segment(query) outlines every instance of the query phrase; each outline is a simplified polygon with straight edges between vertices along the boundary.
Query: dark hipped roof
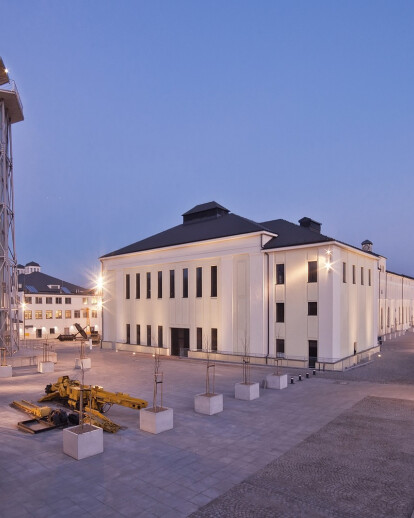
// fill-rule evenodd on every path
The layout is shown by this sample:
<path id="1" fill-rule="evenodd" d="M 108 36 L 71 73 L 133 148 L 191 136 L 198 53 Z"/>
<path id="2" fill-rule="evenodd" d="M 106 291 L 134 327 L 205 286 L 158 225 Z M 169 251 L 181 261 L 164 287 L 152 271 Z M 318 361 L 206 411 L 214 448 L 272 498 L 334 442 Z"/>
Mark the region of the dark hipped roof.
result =
<path id="1" fill-rule="evenodd" d="M 290 246 L 309 244 L 331 241 L 335 241 L 335 239 L 319 233 L 307 227 L 304 227 L 287 221 L 283 219 L 279 219 L 260 223 L 262 225 L 270 230 L 278 236 L 272 239 L 262 248 L 267 249 L 280 248 Z"/>
<path id="2" fill-rule="evenodd" d="M 33 261 L 30 262 L 25 265 L 28 266 L 33 266 L 37 267 L 41 266 L 37 263 Z"/>
<path id="3" fill-rule="evenodd" d="M 19 274 L 18 279 L 18 284 L 21 285 L 25 293 L 36 294 L 36 293 L 45 294 L 49 293 L 54 294 L 78 294 L 87 293 L 90 291 L 87 289 L 40 272 L 33 272 L 29 274 Z M 59 285 L 60 289 L 54 288 L 54 289 L 47 287 L 50 285 Z"/>

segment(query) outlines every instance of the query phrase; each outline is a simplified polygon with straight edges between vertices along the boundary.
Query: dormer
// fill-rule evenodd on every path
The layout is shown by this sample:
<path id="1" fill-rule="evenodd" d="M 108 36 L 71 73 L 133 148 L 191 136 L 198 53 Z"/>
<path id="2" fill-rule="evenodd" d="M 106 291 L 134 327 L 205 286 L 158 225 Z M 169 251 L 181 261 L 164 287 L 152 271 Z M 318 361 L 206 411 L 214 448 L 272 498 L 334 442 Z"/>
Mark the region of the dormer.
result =
<path id="1" fill-rule="evenodd" d="M 25 267 L 25 274 L 29 274 L 35 272 L 40 272 L 41 268 L 39 264 L 33 261 L 28 263 L 27 263 Z"/>
<path id="2" fill-rule="evenodd" d="M 304 217 L 298 221 L 301 227 L 308 228 L 308 229 L 320 234 L 321 232 L 321 223 L 311 219 L 312 218 L 306 217 Z"/>
<path id="3" fill-rule="evenodd" d="M 194 207 L 182 215 L 184 224 L 189 223 L 196 221 L 200 221 L 204 220 L 215 219 L 228 214 L 230 211 L 216 202 L 212 201 L 207 203 L 198 205 Z"/>

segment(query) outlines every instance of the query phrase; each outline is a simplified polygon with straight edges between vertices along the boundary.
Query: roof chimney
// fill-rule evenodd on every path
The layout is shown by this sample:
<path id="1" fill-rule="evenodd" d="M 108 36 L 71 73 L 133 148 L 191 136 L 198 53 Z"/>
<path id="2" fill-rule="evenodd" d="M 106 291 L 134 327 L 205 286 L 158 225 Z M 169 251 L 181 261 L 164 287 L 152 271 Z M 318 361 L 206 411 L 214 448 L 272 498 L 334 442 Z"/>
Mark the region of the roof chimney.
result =
<path id="1" fill-rule="evenodd" d="M 366 252 L 372 252 L 373 243 L 369 240 L 366 240 L 361 243 L 362 247 L 362 250 Z"/>
<path id="2" fill-rule="evenodd" d="M 298 221 L 301 227 L 308 228 L 308 229 L 320 234 L 321 232 L 321 223 L 318 222 L 307 217 L 304 217 Z"/>

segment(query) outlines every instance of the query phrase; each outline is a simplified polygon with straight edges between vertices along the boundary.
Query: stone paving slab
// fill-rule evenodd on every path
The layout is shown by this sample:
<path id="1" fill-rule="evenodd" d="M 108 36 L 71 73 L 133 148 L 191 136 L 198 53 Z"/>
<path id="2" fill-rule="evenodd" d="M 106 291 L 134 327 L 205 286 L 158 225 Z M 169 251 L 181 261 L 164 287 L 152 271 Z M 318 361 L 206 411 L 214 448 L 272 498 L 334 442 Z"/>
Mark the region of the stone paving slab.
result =
<path id="1" fill-rule="evenodd" d="M 248 517 L 252 516 L 290 518 L 306 517 L 311 518 L 403 518 L 410 517 L 414 506 L 414 402 L 405 400 L 367 397 L 291 450 L 192 515 L 192 518 Z"/>

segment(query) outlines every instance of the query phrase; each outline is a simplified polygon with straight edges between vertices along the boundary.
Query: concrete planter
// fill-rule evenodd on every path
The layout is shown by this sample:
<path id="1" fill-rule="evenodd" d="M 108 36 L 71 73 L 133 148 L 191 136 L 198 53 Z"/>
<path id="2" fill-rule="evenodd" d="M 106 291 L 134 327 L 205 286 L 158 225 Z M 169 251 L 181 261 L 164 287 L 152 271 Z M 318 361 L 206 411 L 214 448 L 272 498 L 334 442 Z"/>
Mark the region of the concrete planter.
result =
<path id="1" fill-rule="evenodd" d="M 63 432 L 63 449 L 64 453 L 78 460 L 102 453 L 103 451 L 103 429 L 89 424 L 84 424 L 82 429 L 81 425 L 64 429 Z"/>
<path id="2" fill-rule="evenodd" d="M 269 389 L 282 389 L 287 388 L 288 384 L 287 378 L 287 374 L 281 375 L 271 374 L 266 376 L 266 387 Z"/>
<path id="3" fill-rule="evenodd" d="M 236 383 L 235 386 L 235 398 L 242 400 L 248 400 L 248 401 L 256 399 L 260 397 L 259 383 Z"/>
<path id="4" fill-rule="evenodd" d="M 83 370 L 86 370 L 91 368 L 91 358 L 87 358 L 79 359 L 81 358 L 76 358 L 75 361 L 75 367 L 76 369 L 80 369 L 83 368 Z"/>
<path id="5" fill-rule="evenodd" d="M 155 413 L 154 408 L 145 408 L 140 410 L 140 429 L 149 433 L 156 434 L 169 430 L 173 428 L 173 409 L 165 407 L 163 407 L 162 410 L 158 410 Z"/>
<path id="6" fill-rule="evenodd" d="M 12 366 L 10 365 L 6 365 L 4 366 L 0 366 L 0 378 L 5 378 L 12 377 Z"/>
<path id="7" fill-rule="evenodd" d="M 219 413 L 223 411 L 223 394 L 200 394 L 195 396 L 194 400 L 195 410 L 198 413 L 209 415 L 213 415 Z"/>
<path id="8" fill-rule="evenodd" d="M 39 361 L 37 369 L 39 373 L 47 373 L 54 372 L 54 363 L 51 361 L 44 361 L 46 362 Z"/>

